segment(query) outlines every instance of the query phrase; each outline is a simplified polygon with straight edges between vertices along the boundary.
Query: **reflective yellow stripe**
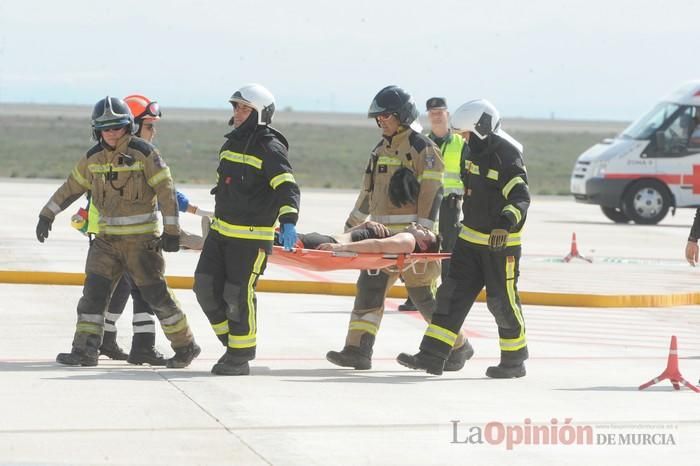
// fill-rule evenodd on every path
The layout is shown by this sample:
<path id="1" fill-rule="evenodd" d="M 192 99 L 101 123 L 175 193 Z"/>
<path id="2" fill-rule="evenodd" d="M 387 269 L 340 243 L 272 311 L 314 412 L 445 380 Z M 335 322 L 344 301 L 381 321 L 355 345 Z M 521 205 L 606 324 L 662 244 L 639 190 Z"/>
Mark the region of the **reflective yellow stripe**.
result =
<path id="1" fill-rule="evenodd" d="M 513 178 L 503 187 L 502 192 L 503 196 L 507 199 L 512 189 L 518 184 L 526 184 L 524 180 L 520 177 L 518 176 Z"/>
<path id="2" fill-rule="evenodd" d="M 453 346 L 457 338 L 457 334 L 449 330 L 439 326 L 432 324 L 430 324 L 425 332 L 425 336 L 433 338 L 443 342 L 450 346 Z"/>
<path id="3" fill-rule="evenodd" d="M 521 308 L 518 302 L 515 287 L 515 267 L 516 261 L 514 256 L 507 256 L 505 269 L 506 271 L 506 290 L 511 309 L 515 316 L 520 326 L 520 333 L 517 339 L 499 339 L 501 350 L 506 351 L 516 351 L 523 348 L 527 345 L 525 334 L 525 326 Z"/>
<path id="4" fill-rule="evenodd" d="M 488 246 L 488 242 L 489 234 L 482 233 L 462 225 L 459 237 L 464 240 L 471 243 Z M 506 244 L 506 246 L 516 246 L 521 244 L 521 231 L 509 233 Z"/>
<path id="5" fill-rule="evenodd" d="M 441 182 L 442 182 L 443 173 L 438 171 L 425 170 L 422 175 L 418 177 L 419 182 L 420 181 L 425 180 L 435 180 Z"/>
<path id="6" fill-rule="evenodd" d="M 254 263 L 253 270 L 249 278 L 248 285 L 248 294 L 247 298 L 249 311 L 248 322 L 250 331 L 248 335 L 254 338 L 257 331 L 256 316 L 256 312 L 254 298 L 254 285 L 256 280 L 260 273 L 264 259 L 266 258 L 266 254 L 263 250 L 259 250 L 256 259 Z"/>
<path id="7" fill-rule="evenodd" d="M 355 330 L 356 331 L 364 331 L 369 333 L 373 335 L 376 335 L 378 331 L 378 326 L 370 322 L 364 321 L 351 321 L 349 325 L 349 330 L 351 331 Z"/>
<path id="8" fill-rule="evenodd" d="M 88 170 L 96 174 L 102 174 L 112 172 L 122 172 L 139 171 L 143 171 L 144 167 L 143 162 L 138 161 L 133 164 L 129 166 L 114 165 L 109 163 L 105 164 L 88 164 Z"/>
<path id="9" fill-rule="evenodd" d="M 228 320 L 224 320 L 223 322 L 216 324 L 210 324 L 213 329 L 216 335 L 222 335 L 227 334 L 229 333 L 229 329 Z"/>
<path id="10" fill-rule="evenodd" d="M 486 177 L 490 179 L 495 180 L 497 181 L 499 177 L 499 172 L 495 170 L 491 169 L 489 169 Z"/>
<path id="11" fill-rule="evenodd" d="M 141 225 L 118 226 L 99 224 L 99 232 L 109 235 L 121 235 L 144 234 L 158 232 L 158 224 L 154 222 Z"/>
<path id="12" fill-rule="evenodd" d="M 176 323 L 172 325 L 167 325 L 161 324 L 162 329 L 165 334 L 171 334 L 180 332 L 187 328 L 188 324 L 185 316 L 180 320 Z"/>
<path id="13" fill-rule="evenodd" d="M 285 182 L 296 183 L 294 176 L 290 173 L 283 173 L 272 178 L 269 183 L 272 188 L 275 189 L 280 185 Z"/>
<path id="14" fill-rule="evenodd" d="M 279 216 L 290 213 L 298 213 L 298 209 L 295 208 L 291 206 L 287 206 L 285 205 L 280 208 L 278 216 Z"/>
<path id="15" fill-rule="evenodd" d="M 211 228 L 216 231 L 225 236 L 237 238 L 256 240 L 266 240 L 270 241 L 274 239 L 274 227 L 252 226 L 230 224 L 218 218 L 214 218 Z"/>
<path id="16" fill-rule="evenodd" d="M 256 335 L 250 336 L 244 336 L 228 335 L 228 347 L 240 349 L 247 348 L 256 347 Z"/>
<path id="17" fill-rule="evenodd" d="M 377 161 L 377 164 L 380 165 L 399 166 L 403 164 L 401 159 L 393 157 L 387 156 L 380 156 Z"/>
<path id="18" fill-rule="evenodd" d="M 171 178 L 170 170 L 168 166 L 160 171 L 148 180 L 147 182 L 149 186 L 153 187 L 157 185 L 161 182 L 167 179 Z"/>
<path id="19" fill-rule="evenodd" d="M 76 331 L 79 333 L 86 333 L 98 335 L 102 335 L 103 331 L 103 326 L 95 323 L 87 322 L 78 322 L 76 326 Z"/>
<path id="20" fill-rule="evenodd" d="M 230 151 L 224 151 L 220 153 L 220 160 L 223 159 L 235 163 L 239 163 L 246 164 L 255 168 L 261 169 L 262 165 L 262 159 L 259 158 L 252 155 L 239 153 Z"/>
<path id="21" fill-rule="evenodd" d="M 522 219 L 522 215 L 520 211 L 517 208 L 510 204 L 508 204 L 501 210 L 511 212 L 514 216 L 516 220 L 516 224 L 520 223 Z"/>
<path id="22" fill-rule="evenodd" d="M 72 172 L 71 175 L 81 186 L 87 189 L 90 189 L 91 187 L 90 183 L 82 176 L 78 169 L 78 167 L 75 167 Z"/>
<path id="23" fill-rule="evenodd" d="M 470 161 L 467 161 L 468 166 L 467 167 L 468 171 L 472 174 L 479 175 L 480 173 L 479 168 L 477 165 Z"/>

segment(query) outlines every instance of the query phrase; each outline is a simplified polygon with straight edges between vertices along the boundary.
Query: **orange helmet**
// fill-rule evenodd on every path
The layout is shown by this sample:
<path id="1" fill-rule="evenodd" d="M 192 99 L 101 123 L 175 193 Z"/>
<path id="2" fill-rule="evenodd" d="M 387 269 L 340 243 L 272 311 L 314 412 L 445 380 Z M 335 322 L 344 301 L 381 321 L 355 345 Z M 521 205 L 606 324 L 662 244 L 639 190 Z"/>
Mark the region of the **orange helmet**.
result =
<path id="1" fill-rule="evenodd" d="M 162 114 L 158 102 L 151 100 L 145 96 L 138 94 L 133 94 L 124 98 L 124 101 L 128 106 L 134 118 L 135 126 L 135 134 L 140 136 L 141 123 L 145 120 L 159 120 Z"/>

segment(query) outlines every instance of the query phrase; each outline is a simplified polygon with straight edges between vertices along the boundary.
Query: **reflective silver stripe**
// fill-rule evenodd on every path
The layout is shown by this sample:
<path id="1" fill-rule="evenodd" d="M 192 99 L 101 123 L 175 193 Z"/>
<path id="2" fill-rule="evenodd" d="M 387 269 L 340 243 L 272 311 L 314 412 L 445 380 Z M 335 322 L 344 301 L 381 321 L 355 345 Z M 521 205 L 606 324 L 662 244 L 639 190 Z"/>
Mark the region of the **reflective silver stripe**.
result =
<path id="1" fill-rule="evenodd" d="M 370 322 L 378 326 L 380 323 L 382 318 L 381 315 L 378 315 L 374 313 L 367 313 L 360 317 L 360 320 Z"/>
<path id="2" fill-rule="evenodd" d="M 380 165 L 399 166 L 402 165 L 402 160 L 398 158 L 387 156 L 380 156 L 377 161 L 377 164 Z"/>
<path id="3" fill-rule="evenodd" d="M 229 333 L 228 340 L 228 346 L 232 348 L 247 348 L 256 346 L 256 335 L 251 335 L 242 336 L 230 335 Z"/>
<path id="4" fill-rule="evenodd" d="M 527 342 L 525 336 L 521 336 L 513 339 L 506 339 L 500 338 L 499 341 L 500 349 L 503 351 L 516 351 L 526 346 Z"/>
<path id="5" fill-rule="evenodd" d="M 115 332 L 117 329 L 115 325 L 108 322 L 105 322 L 104 325 L 104 331 Z"/>
<path id="6" fill-rule="evenodd" d="M 105 315 L 105 319 L 110 321 L 115 322 L 121 317 L 121 314 L 112 313 L 110 312 L 106 312 Z"/>
<path id="7" fill-rule="evenodd" d="M 58 204 L 51 200 L 44 206 L 56 215 L 60 213 L 62 210 Z"/>
<path id="8" fill-rule="evenodd" d="M 133 327 L 133 333 L 137 334 L 150 333 L 155 333 L 156 329 L 155 324 L 148 324 L 150 325 L 146 325 Z"/>
<path id="9" fill-rule="evenodd" d="M 117 166 L 110 164 L 88 164 L 88 170 L 93 173 L 102 174 L 112 172 L 121 172 L 138 171 L 142 171 L 144 168 L 143 162 L 137 161 L 133 165 L 129 166 Z"/>
<path id="10" fill-rule="evenodd" d="M 435 222 L 432 220 L 423 218 L 419 218 L 416 223 L 419 225 L 426 227 L 424 228 L 432 229 L 434 225 Z"/>
<path id="11" fill-rule="evenodd" d="M 163 224 L 166 225 L 179 225 L 179 217 L 177 216 L 163 216 Z"/>
<path id="12" fill-rule="evenodd" d="M 462 187 L 453 187 L 455 188 L 445 186 L 443 189 L 443 194 L 445 195 L 454 194 L 459 195 L 463 195 L 464 193 L 464 188 Z"/>
<path id="13" fill-rule="evenodd" d="M 437 171 L 425 170 L 422 175 L 418 177 L 419 182 L 420 181 L 425 180 L 434 180 L 442 182 L 443 178 L 443 172 Z"/>
<path id="14" fill-rule="evenodd" d="M 404 214 L 400 215 L 380 215 L 372 216 L 373 221 L 387 225 L 402 223 L 409 223 L 417 221 L 417 215 L 413 214 Z"/>
<path id="15" fill-rule="evenodd" d="M 448 329 L 443 328 L 433 324 L 429 324 L 424 336 L 432 337 L 445 343 L 450 346 L 453 346 L 457 338 L 457 334 L 456 334 Z"/>
<path id="16" fill-rule="evenodd" d="M 157 223 L 151 223 L 147 224 L 131 226 L 115 226 L 101 225 L 99 231 L 101 233 L 109 235 L 122 235 L 141 234 L 152 233 L 158 231 L 158 227 Z"/>
<path id="17" fill-rule="evenodd" d="M 142 214 L 130 216 L 118 217 L 112 217 L 100 216 L 100 224 L 104 224 L 110 226 L 114 226 L 135 225 L 144 223 L 157 222 L 157 217 L 154 211 L 150 213 Z"/>
<path id="18" fill-rule="evenodd" d="M 104 322 L 104 316 L 100 314 L 79 314 L 78 319 L 79 322 L 87 322 L 101 324 Z"/>
<path id="19" fill-rule="evenodd" d="M 134 323 L 147 322 L 153 322 L 153 318 L 150 314 L 146 313 L 135 313 L 133 316 L 132 322 Z"/>
<path id="20" fill-rule="evenodd" d="M 177 323 L 184 318 L 183 314 L 179 312 L 169 317 L 160 320 L 161 325 L 173 325 Z"/>

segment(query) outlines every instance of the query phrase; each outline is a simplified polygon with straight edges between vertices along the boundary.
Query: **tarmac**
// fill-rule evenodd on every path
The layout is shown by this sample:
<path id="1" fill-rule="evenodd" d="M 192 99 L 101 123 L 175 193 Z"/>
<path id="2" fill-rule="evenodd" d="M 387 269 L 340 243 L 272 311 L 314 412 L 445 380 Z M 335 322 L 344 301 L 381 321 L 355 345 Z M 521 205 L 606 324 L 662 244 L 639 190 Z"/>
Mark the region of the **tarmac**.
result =
<path id="1" fill-rule="evenodd" d="M 519 289 L 525 293 L 559 293 L 574 297 L 564 306 L 545 306 L 534 301 L 523 306 L 531 355 L 524 379 L 494 380 L 484 377 L 485 369 L 499 360 L 498 337 L 493 319 L 482 301 L 475 304 L 463 327 L 477 352 L 462 371 L 437 377 L 405 369 L 394 361 L 399 352 L 415 352 L 426 325 L 416 313 L 396 311 L 402 299 L 389 298 L 370 371 L 353 371 L 332 366 L 323 357 L 328 350 L 342 348 L 353 297 L 259 292 L 258 354 L 249 377 L 216 377 L 209 370 L 223 352 L 190 289 L 174 289 L 203 351 L 187 370 L 158 369 L 102 359 L 96 368 L 70 368 L 54 363 L 55 354 L 70 349 L 80 286 L 0 284 L 0 430 L 0 464 L 147 464 L 154 465 L 439 464 L 697 464 L 700 433 L 700 394 L 684 388 L 676 392 L 667 380 L 641 392 L 637 386 L 659 375 L 666 365 L 671 335 L 678 336 L 680 371 L 693 384 L 700 375 L 700 305 L 672 306 L 662 300 L 653 307 L 583 307 L 589 296 L 649 296 L 692 295 L 700 290 L 700 271 L 684 262 L 683 252 L 694 211 L 680 210 L 656 226 L 617 225 L 607 220 L 596 206 L 577 204 L 565 197 L 534 197 L 524 240 Z M 85 203 L 80 199 L 57 218 L 46 244 L 37 243 L 34 232 L 38 212 L 61 181 L 5 179 L 0 186 L 0 271 L 83 272 L 88 240 L 70 227 L 70 215 Z M 353 191 L 303 191 L 299 231 L 339 232 L 355 200 Z M 262 280 L 354 283 L 355 271 L 311 272 L 269 264 Z M 191 277 L 199 255 L 195 252 L 166 253 L 167 275 Z M 214 207 L 206 186 L 181 186 L 192 202 L 204 208 Z M 118 324 L 120 345 L 128 348 L 131 337 L 130 304 Z M 563 262 L 575 232 L 580 252 L 594 261 Z M 199 229 L 199 219 L 185 214 L 180 221 L 189 232 Z M 157 347 L 168 356 L 173 353 L 160 333 Z"/>

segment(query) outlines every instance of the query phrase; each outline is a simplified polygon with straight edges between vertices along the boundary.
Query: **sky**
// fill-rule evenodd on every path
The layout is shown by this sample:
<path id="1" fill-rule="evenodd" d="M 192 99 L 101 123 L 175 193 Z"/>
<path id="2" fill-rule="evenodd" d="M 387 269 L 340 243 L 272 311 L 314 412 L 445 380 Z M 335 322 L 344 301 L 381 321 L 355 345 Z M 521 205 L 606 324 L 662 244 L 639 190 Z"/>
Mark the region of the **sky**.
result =
<path id="1" fill-rule="evenodd" d="M 278 108 L 304 111 L 366 112 L 374 95 L 387 84 L 398 84 L 414 96 L 421 110 L 430 96 L 445 96 L 451 109 L 473 98 L 489 98 L 505 116 L 538 118 L 632 120 L 684 81 L 700 78 L 700 2 L 688 0 L 642 1 L 638 0 L 440 0 L 436 1 L 352 0 L 251 0 L 205 1 L 162 0 L 105 2 L 90 0 L 0 0 L 0 101 L 90 105 L 106 95 L 126 96 L 137 91 L 159 101 L 163 107 L 229 108 L 228 97 L 241 85 L 258 81 L 273 92 Z"/>

